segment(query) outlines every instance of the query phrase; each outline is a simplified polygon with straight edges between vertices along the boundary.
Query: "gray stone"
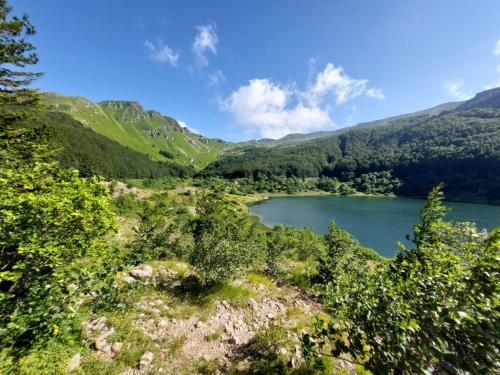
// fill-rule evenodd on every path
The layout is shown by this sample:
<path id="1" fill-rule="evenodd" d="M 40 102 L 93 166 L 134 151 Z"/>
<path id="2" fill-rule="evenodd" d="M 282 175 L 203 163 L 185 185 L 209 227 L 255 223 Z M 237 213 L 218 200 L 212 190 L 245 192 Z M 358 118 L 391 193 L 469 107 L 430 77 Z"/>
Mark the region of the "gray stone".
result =
<path id="1" fill-rule="evenodd" d="M 151 277 L 153 272 L 153 270 L 151 266 L 142 264 L 143 265 L 139 265 L 136 269 L 129 271 L 130 276 L 134 277 L 135 278 L 144 278 Z"/>
<path id="2" fill-rule="evenodd" d="M 126 275 L 123 277 L 123 281 L 128 284 L 130 284 L 136 281 L 136 279 L 128 275 Z"/>

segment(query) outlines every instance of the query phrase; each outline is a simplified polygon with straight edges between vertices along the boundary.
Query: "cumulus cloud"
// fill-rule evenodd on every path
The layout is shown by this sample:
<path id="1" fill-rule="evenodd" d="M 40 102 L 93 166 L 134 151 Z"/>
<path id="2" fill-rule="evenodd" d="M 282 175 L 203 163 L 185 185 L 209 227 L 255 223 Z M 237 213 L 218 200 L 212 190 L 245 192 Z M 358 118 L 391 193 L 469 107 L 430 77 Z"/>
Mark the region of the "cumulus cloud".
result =
<path id="1" fill-rule="evenodd" d="M 493 54 L 497 56 L 500 56 L 500 39 L 498 39 L 495 45 L 493 50 Z"/>
<path id="2" fill-rule="evenodd" d="M 329 95 L 333 95 L 337 104 L 341 104 L 351 99 L 353 99 L 363 94 L 369 97 L 381 100 L 385 99 L 382 89 L 368 87 L 368 80 L 364 79 L 354 79 L 345 73 L 342 67 L 336 67 L 332 64 L 328 63 L 323 71 L 317 74 L 314 84 L 307 91 L 306 96 L 311 103 L 315 104 L 322 100 Z"/>
<path id="3" fill-rule="evenodd" d="M 226 81 L 226 79 L 222 72 L 219 70 L 217 70 L 217 71 L 213 73 L 208 75 L 207 80 L 207 84 L 206 82 L 207 87 L 217 86 L 218 85 Z"/>
<path id="4" fill-rule="evenodd" d="M 208 66 L 208 61 L 207 54 L 211 53 L 215 55 L 217 52 L 218 36 L 215 29 L 214 25 L 206 25 L 202 26 L 196 26 L 197 33 L 193 42 L 192 46 L 192 50 L 194 54 L 197 64 L 201 67 Z"/>
<path id="5" fill-rule="evenodd" d="M 150 51 L 149 57 L 153 60 L 163 63 L 168 63 L 172 65 L 172 66 L 176 66 L 179 58 L 179 53 L 174 52 L 168 45 L 164 44 L 162 40 L 158 40 L 157 44 L 154 43 L 148 40 L 144 42 L 145 47 Z"/>
<path id="6" fill-rule="evenodd" d="M 333 96 L 335 105 L 341 104 L 363 94 L 371 98 L 384 99 L 382 90 L 368 87 L 368 81 L 353 79 L 343 72 L 342 68 L 328 64 L 324 70 L 317 75 L 313 83 L 304 91 L 297 90 L 295 83 L 284 86 L 267 79 L 251 79 L 248 84 L 237 89 L 221 102 L 222 109 L 232 114 L 237 122 L 246 129 L 247 133 L 257 133 L 261 136 L 268 138 L 279 138 L 289 133 L 306 132 L 336 125 L 330 117 L 330 104 L 329 97 Z"/>
<path id="7" fill-rule="evenodd" d="M 472 96 L 471 94 L 467 92 L 463 89 L 464 81 L 463 79 L 456 79 L 446 82 L 445 82 L 443 86 L 454 99 L 461 100 L 466 100 L 471 98 Z"/>

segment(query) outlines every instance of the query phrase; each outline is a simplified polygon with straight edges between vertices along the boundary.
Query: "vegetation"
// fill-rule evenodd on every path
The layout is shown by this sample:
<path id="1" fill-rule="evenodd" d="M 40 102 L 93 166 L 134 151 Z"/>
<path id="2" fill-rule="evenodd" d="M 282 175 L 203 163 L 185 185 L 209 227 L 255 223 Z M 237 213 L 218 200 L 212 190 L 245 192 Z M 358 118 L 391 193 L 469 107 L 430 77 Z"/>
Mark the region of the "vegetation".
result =
<path id="1" fill-rule="evenodd" d="M 278 176 L 303 178 L 326 176 L 353 184 L 367 191 L 373 191 L 368 185 L 383 183 L 381 190 L 376 186 L 375 191 L 389 192 L 409 196 L 423 196 L 437 183 L 444 182 L 448 199 L 499 202 L 500 181 L 496 170 L 500 169 L 500 126 L 500 109 L 496 107 L 448 111 L 442 112 L 438 115 L 419 115 L 397 119 L 381 125 L 358 128 L 340 134 L 291 145 L 281 145 L 273 147 L 242 147 L 229 152 L 206 168 L 202 175 L 230 178 L 252 178 L 257 181 Z M 500 89 L 491 94 L 500 95 Z M 390 170 L 391 178 L 386 175 Z"/>
<path id="2" fill-rule="evenodd" d="M 68 168 L 77 168 L 82 176 L 88 177 L 95 176 L 103 176 L 107 178 L 153 178 L 173 176 L 186 178 L 193 174 L 193 170 L 188 167 L 165 161 L 154 161 L 144 154 L 124 146 L 90 129 L 85 127 L 65 113 L 46 111 L 37 111 L 36 121 L 26 122 L 22 125 L 28 128 L 46 126 L 48 139 L 59 151 L 56 157 L 62 166 Z"/>
<path id="3" fill-rule="evenodd" d="M 60 114 L 65 114 L 87 129 L 91 129 L 108 139 L 114 141 L 155 161 L 167 161 L 197 169 L 202 168 L 217 158 L 221 151 L 230 146 L 230 144 L 217 139 L 210 139 L 194 133 L 186 128 L 181 127 L 176 120 L 162 115 L 158 111 L 145 111 L 139 103 L 131 101 L 106 101 L 99 103 L 94 103 L 85 98 L 46 93 L 43 98 L 48 110 Z"/>
<path id="4" fill-rule="evenodd" d="M 247 150 L 235 159 L 244 164 L 242 171 L 225 159 L 208 171 L 238 179 L 195 178 L 191 187 L 181 178 L 190 174 L 186 168 L 139 158 L 135 152 L 84 127 L 63 112 L 72 110 L 59 101 L 56 112 L 41 109 L 38 92 L 27 88 L 39 75 L 24 70 L 38 61 L 34 48 L 27 39 L 36 32 L 26 15 L 14 18 L 5 0 L 0 2 L 0 372 L 21 374 L 92 373 L 157 372 L 168 366 L 173 373 L 186 372 L 216 373 L 221 368 L 233 374 L 313 374 L 346 372 L 345 362 L 353 365 L 348 372 L 369 373 L 424 374 L 499 373 L 500 338 L 500 230 L 480 231 L 471 223 L 444 222 L 443 187 L 440 183 L 431 190 L 421 213 L 421 222 L 414 227 L 413 248 L 402 247 L 394 259 L 382 258 L 332 222 L 326 234 L 280 225 L 268 229 L 248 215 L 242 195 L 255 192 L 293 192 L 314 190 L 343 194 L 356 191 L 380 195 L 407 191 L 410 179 L 425 176 L 425 183 L 414 188 L 415 194 L 432 181 L 438 170 L 448 182 L 468 175 L 455 192 L 484 183 L 477 196 L 496 199 L 497 175 L 489 170 L 497 164 L 497 115 L 495 91 L 454 112 L 398 118 L 398 125 L 366 129 L 287 148 Z M 154 139 L 159 121 L 169 129 L 176 121 L 128 102 L 108 102 L 85 107 L 108 122 L 134 124 Z M 114 181 L 107 186 L 95 173 L 111 176 L 165 176 L 159 179 L 130 180 L 128 186 Z M 68 151 L 70 134 L 78 135 L 81 153 Z M 197 350 L 202 346 L 216 357 L 207 359 Z M 76 353 L 78 362 L 73 369 L 67 365 Z M 127 163 L 139 171 L 123 174 Z M 86 176 L 68 166 L 77 164 Z M 478 108 L 475 103 L 488 103 L 488 109 Z M 99 146 L 113 154 L 102 156 Z M 117 345 L 106 347 L 109 336 Z M 424 138 L 424 131 L 434 135 L 433 139 Z M 318 142 L 325 148 L 310 148 Z"/>
<path id="5" fill-rule="evenodd" d="M 84 179 L 79 176 L 77 171 L 61 169 L 57 163 L 52 160 L 49 145 L 44 142 L 43 129 L 25 129 L 17 126 L 20 121 L 31 121 L 38 102 L 37 92 L 24 88 L 39 75 L 22 71 L 14 71 L 4 68 L 5 64 L 21 68 L 38 62 L 34 48 L 26 39 L 36 33 L 27 16 L 7 18 L 11 9 L 4 1 L 0 1 L 0 38 L 4 44 L 0 54 L 2 68 L 0 72 L 2 107 L 0 135 L 0 153 L 2 162 L 0 167 L 0 319 L 1 357 L 28 349 L 43 338 L 60 335 L 64 328 L 70 328 L 64 322 L 75 313 L 70 307 L 74 300 L 76 291 L 85 284 L 93 271 L 85 267 L 87 259 L 95 258 L 94 271 L 99 268 L 100 252 L 104 253 L 106 248 L 103 244 L 105 237 L 114 227 L 114 216 L 110 209 L 106 190 L 97 178 Z"/>
<path id="6" fill-rule="evenodd" d="M 415 250 L 403 248 L 394 260 L 377 273 L 359 277 L 355 283 L 338 283 L 338 276 L 326 283 L 324 291 L 325 301 L 335 321 L 317 320 L 315 334 L 304 337 L 304 347 L 310 358 L 318 360 L 319 353 L 334 356 L 348 355 L 347 359 L 361 364 L 376 374 L 391 371 L 398 373 L 490 373 L 498 366 L 499 307 L 498 302 L 500 239 L 498 230 L 489 235 L 477 231 L 473 225 L 444 222 L 443 217 L 446 210 L 442 203 L 443 196 L 438 185 L 429 195 L 429 200 L 422 212 L 422 224 L 415 226 Z M 321 360 L 316 363 L 321 367 Z"/>

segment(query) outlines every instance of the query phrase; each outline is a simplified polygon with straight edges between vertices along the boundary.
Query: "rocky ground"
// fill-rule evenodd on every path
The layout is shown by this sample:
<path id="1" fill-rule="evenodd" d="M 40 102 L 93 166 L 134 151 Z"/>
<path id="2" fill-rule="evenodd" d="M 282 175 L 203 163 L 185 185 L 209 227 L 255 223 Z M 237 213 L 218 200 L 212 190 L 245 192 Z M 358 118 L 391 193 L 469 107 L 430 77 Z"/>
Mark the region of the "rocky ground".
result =
<path id="1" fill-rule="evenodd" d="M 222 290 L 216 290 L 206 295 L 193 294 L 189 289 L 190 272 L 187 265 L 181 262 L 157 263 L 152 266 L 143 265 L 117 276 L 117 287 L 140 289 L 133 310 L 124 319 L 130 320 L 131 326 L 149 341 L 148 349 L 136 356 L 135 362 L 125 367 L 114 367 L 121 375 L 135 375 L 152 373 L 165 374 L 222 373 L 238 370 L 243 371 L 252 365 L 245 350 L 255 337 L 263 332 L 280 327 L 284 336 L 283 346 L 274 348 L 290 368 L 299 366 L 302 361 L 300 346 L 300 337 L 310 327 L 313 317 L 323 312 L 322 306 L 297 288 L 281 285 L 263 275 L 250 274 L 237 280 Z M 104 316 L 94 316 L 83 324 L 88 344 L 99 358 L 105 362 L 119 361 L 126 351 L 133 350 L 135 342 L 120 341 L 112 324 Z M 68 362 L 68 370 L 77 370 L 81 358 L 79 353 Z M 118 327 L 124 322 L 118 322 Z"/>

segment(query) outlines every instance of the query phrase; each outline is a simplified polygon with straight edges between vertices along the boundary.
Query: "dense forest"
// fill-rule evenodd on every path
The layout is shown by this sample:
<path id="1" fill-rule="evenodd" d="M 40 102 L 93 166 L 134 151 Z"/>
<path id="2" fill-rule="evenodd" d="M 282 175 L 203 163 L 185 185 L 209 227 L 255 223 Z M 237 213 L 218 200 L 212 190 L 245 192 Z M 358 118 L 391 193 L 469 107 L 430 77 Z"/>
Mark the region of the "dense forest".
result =
<path id="1" fill-rule="evenodd" d="M 36 113 L 37 121 L 37 127 L 43 125 L 48 139 L 57 150 L 57 158 L 63 166 L 77 168 L 83 176 L 102 176 L 108 178 L 155 178 L 167 176 L 184 177 L 191 176 L 194 172 L 192 168 L 167 161 L 154 161 L 144 154 L 129 148 L 84 126 L 65 113 L 40 110 Z M 33 120 L 23 126 L 33 127 Z"/>
<path id="2" fill-rule="evenodd" d="M 467 110 L 444 111 L 438 115 L 421 115 L 392 121 L 387 125 L 354 129 L 345 133 L 289 146 L 265 147 L 248 147 L 234 150 L 208 166 L 201 175 L 229 178 L 250 177 L 257 180 L 264 176 L 311 177 L 325 176 L 337 178 L 341 181 L 351 181 L 367 173 L 388 171 L 402 182 L 393 192 L 408 196 L 424 196 L 434 184 L 444 182 L 447 195 L 450 199 L 500 202 L 500 177 L 497 172 L 500 168 L 500 108 L 467 108 Z M 492 94 L 500 96 L 500 89 L 494 89 Z"/>

